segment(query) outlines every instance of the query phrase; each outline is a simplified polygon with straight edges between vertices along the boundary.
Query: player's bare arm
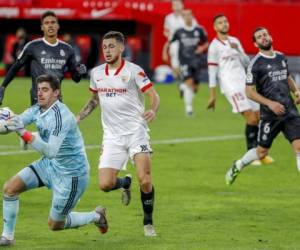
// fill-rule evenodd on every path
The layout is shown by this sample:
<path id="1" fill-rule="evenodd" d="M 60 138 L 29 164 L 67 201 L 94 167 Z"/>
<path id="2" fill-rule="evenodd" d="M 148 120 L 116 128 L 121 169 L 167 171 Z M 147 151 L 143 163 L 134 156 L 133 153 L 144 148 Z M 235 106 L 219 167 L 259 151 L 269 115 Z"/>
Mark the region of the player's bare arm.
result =
<path id="1" fill-rule="evenodd" d="M 156 116 L 157 111 L 158 111 L 160 100 L 159 96 L 156 91 L 152 86 L 151 88 L 146 91 L 145 93 L 150 99 L 150 109 L 145 111 L 142 115 L 144 119 L 148 122 L 150 122 L 154 120 Z"/>
<path id="2" fill-rule="evenodd" d="M 290 74 L 288 77 L 288 82 L 290 90 L 293 92 L 296 98 L 295 101 L 296 104 L 300 104 L 300 92 L 294 80 Z"/>
<path id="3" fill-rule="evenodd" d="M 200 54 L 201 54 L 208 49 L 209 44 L 210 43 L 206 42 L 205 43 L 198 46 L 195 52 L 195 53 Z"/>
<path id="4" fill-rule="evenodd" d="M 162 58 L 163 61 L 166 62 L 168 61 L 168 51 L 170 43 L 167 41 L 166 42 L 163 47 Z"/>
<path id="5" fill-rule="evenodd" d="M 99 98 L 97 93 L 93 93 L 90 99 L 82 109 L 76 117 L 78 123 L 86 117 L 98 106 L 99 102 Z"/>
<path id="6" fill-rule="evenodd" d="M 285 109 L 283 105 L 278 102 L 274 101 L 271 100 L 264 97 L 258 93 L 257 92 L 254 86 L 246 86 L 246 93 L 248 97 L 249 98 L 254 101 L 267 106 L 277 115 L 282 115 L 285 113 Z"/>
<path id="7" fill-rule="evenodd" d="M 211 109 L 214 110 L 216 105 L 216 87 L 211 87 L 210 90 L 210 97 L 208 102 L 207 109 Z"/>

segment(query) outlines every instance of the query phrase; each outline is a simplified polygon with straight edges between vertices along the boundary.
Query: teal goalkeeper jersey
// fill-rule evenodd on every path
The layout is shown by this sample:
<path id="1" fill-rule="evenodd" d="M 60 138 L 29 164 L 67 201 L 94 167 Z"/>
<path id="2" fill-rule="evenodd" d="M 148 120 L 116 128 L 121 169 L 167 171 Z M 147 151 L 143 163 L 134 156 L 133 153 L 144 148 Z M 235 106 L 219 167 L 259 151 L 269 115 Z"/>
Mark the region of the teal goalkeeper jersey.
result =
<path id="1" fill-rule="evenodd" d="M 61 103 L 60 101 L 56 101 L 50 108 L 43 112 L 38 105 L 34 105 L 22 113 L 20 117 L 24 124 L 26 126 L 33 123 L 37 126 L 38 132 L 34 134 L 35 138 L 31 144 L 32 147 L 42 154 L 42 155 L 50 160 L 55 170 L 64 175 L 80 176 L 89 172 L 89 165 L 86 154 L 83 139 L 80 131 L 77 125 L 75 117 L 65 104 Z"/>

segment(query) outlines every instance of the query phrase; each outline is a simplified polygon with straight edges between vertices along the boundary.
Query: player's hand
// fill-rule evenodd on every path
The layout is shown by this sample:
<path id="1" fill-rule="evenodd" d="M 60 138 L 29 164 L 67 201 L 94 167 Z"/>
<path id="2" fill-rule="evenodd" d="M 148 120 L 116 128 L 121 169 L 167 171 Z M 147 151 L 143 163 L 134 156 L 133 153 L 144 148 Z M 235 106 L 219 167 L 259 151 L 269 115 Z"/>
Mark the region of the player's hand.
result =
<path id="1" fill-rule="evenodd" d="M 3 97 L 4 99 L 5 88 L 2 86 L 0 86 L 0 105 L 2 105 Z"/>
<path id="2" fill-rule="evenodd" d="M 145 111 L 142 115 L 142 117 L 148 122 L 150 122 L 154 120 L 156 116 L 156 113 L 152 110 L 149 110 Z"/>
<path id="3" fill-rule="evenodd" d="M 25 130 L 24 127 L 24 125 L 20 117 L 19 116 L 15 116 L 11 118 L 12 119 L 7 120 L 6 128 L 10 131 L 15 131 L 20 135 L 22 135 Z"/>
<path id="4" fill-rule="evenodd" d="M 214 111 L 215 110 L 216 102 L 216 98 L 210 98 L 208 102 L 207 108 L 208 110 L 211 109 Z"/>
<path id="5" fill-rule="evenodd" d="M 285 107 L 281 104 L 280 103 L 275 101 L 271 101 L 269 105 L 268 106 L 275 114 L 281 116 L 279 115 L 284 115 L 285 113 Z"/>
<path id="6" fill-rule="evenodd" d="M 300 91 L 296 91 L 294 94 L 296 98 L 295 99 L 295 104 L 300 104 Z"/>
<path id="7" fill-rule="evenodd" d="M 86 66 L 84 64 L 80 64 L 77 68 L 79 74 L 82 75 L 82 74 L 86 74 L 87 70 Z"/>

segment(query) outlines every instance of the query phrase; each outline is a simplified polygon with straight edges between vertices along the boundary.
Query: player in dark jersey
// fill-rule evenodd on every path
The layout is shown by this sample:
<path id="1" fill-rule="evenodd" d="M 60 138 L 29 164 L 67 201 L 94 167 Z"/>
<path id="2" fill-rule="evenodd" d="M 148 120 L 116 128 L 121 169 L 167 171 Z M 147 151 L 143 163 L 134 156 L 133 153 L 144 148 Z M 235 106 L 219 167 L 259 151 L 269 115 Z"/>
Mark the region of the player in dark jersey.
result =
<path id="1" fill-rule="evenodd" d="M 297 167 L 300 172 L 300 117 L 295 104 L 300 104 L 300 92 L 289 72 L 286 58 L 283 54 L 274 51 L 272 47 L 272 38 L 269 34 L 267 28 L 259 27 L 254 31 L 253 36 L 254 45 L 259 49 L 259 53 L 253 58 L 247 70 L 246 91 L 248 97 L 256 102 L 260 103 L 260 117 L 258 143 L 258 147 L 250 150 L 240 159 L 234 162 L 233 166 L 229 170 L 226 175 L 226 183 L 229 185 L 233 183 L 235 179 L 242 169 L 254 160 L 261 159 L 267 155 L 273 141 L 281 131 L 291 144 L 296 154 Z M 293 92 L 295 96 L 294 101 L 289 92 Z"/>
<path id="2" fill-rule="evenodd" d="M 11 67 L 6 76 L 0 88 L 0 104 L 1 106 L 4 95 L 4 91 L 20 69 L 26 64 L 30 64 L 32 80 L 32 87 L 30 92 L 32 105 L 37 102 L 37 89 L 36 78 L 41 75 L 46 74 L 50 74 L 56 76 L 61 82 L 64 77 L 65 70 L 68 70 L 71 74 L 72 78 L 75 82 L 79 82 L 81 78 L 81 75 L 86 73 L 86 66 L 77 62 L 76 63 L 74 49 L 66 43 L 59 40 L 57 36 L 59 28 L 58 19 L 55 13 L 51 11 L 46 11 L 41 18 L 41 29 L 44 33 L 44 37 L 27 43 L 23 50 L 19 55 L 15 63 Z"/>
<path id="3" fill-rule="evenodd" d="M 200 56 L 208 47 L 208 41 L 207 34 L 204 28 L 200 26 L 193 23 L 193 16 L 191 10 L 183 10 L 182 14 L 185 24 L 185 28 L 179 28 L 175 33 L 172 38 L 169 42 L 165 44 L 163 51 L 163 57 L 165 61 L 167 58 L 167 51 L 171 42 L 179 41 L 179 57 L 180 69 L 182 77 L 185 83 L 183 90 L 183 95 L 185 104 L 186 114 L 189 116 L 193 114 L 193 108 L 192 104 L 194 95 L 198 88 L 198 84 L 200 80 Z"/>

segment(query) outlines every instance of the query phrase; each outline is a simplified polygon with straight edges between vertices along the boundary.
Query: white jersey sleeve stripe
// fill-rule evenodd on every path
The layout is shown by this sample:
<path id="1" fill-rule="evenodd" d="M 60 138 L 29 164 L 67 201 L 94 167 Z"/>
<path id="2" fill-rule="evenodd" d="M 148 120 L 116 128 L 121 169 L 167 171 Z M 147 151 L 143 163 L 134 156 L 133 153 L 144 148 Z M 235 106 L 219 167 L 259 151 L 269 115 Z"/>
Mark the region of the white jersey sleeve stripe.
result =
<path id="1" fill-rule="evenodd" d="M 145 91 L 153 86 L 153 84 L 151 82 L 149 83 L 143 87 L 142 86 L 141 90 L 144 94 Z"/>
<path id="2" fill-rule="evenodd" d="M 97 93 L 98 91 L 90 87 L 89 90 L 94 93 Z"/>

